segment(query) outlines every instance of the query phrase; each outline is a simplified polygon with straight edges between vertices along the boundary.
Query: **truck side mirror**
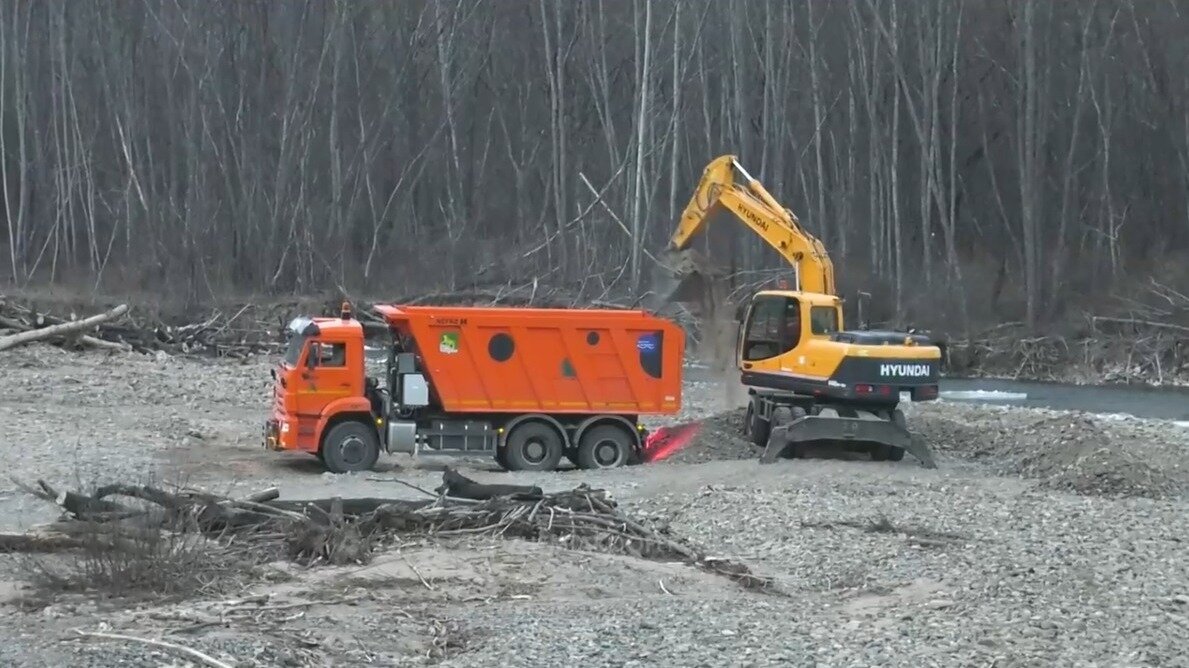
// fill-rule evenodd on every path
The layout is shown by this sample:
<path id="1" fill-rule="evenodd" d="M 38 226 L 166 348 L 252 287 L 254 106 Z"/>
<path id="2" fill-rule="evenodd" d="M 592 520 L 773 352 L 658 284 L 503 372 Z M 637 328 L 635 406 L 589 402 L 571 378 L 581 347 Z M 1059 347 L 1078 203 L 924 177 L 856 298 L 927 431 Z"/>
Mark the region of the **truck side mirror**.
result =
<path id="1" fill-rule="evenodd" d="M 319 343 L 311 343 L 307 351 L 306 364 L 306 368 L 311 370 L 315 368 L 320 352 Z"/>

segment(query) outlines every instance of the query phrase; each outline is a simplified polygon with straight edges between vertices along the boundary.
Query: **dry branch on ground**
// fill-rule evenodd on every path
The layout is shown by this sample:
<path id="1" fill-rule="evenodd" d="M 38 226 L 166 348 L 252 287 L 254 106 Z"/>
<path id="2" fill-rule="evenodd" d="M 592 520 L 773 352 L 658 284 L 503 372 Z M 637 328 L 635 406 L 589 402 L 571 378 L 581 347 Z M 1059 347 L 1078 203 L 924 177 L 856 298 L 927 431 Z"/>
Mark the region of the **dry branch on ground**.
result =
<path id="1" fill-rule="evenodd" d="M 128 549 L 131 539 L 143 539 L 146 531 L 191 531 L 239 553 L 249 549 L 266 559 L 283 552 L 301 564 L 365 563 L 380 544 L 412 535 L 423 537 L 470 535 L 484 535 L 551 543 L 570 548 L 622 554 L 650 560 L 683 562 L 729 578 L 750 589 L 771 590 L 772 581 L 752 573 L 744 564 L 709 556 L 699 548 L 626 517 L 606 492 L 581 485 L 570 491 L 546 494 L 536 487 L 480 484 L 448 469 L 435 498 L 416 501 L 378 498 L 299 500 L 260 500 L 273 496 L 272 490 L 240 500 L 194 491 L 170 492 L 150 486 L 108 485 L 91 494 L 60 492 L 41 480 L 36 487 L 21 483 L 21 489 L 64 508 L 67 518 L 54 525 L 50 536 L 60 537 L 62 550 L 77 547 L 69 539 L 84 532 L 92 542 L 117 552 Z M 28 545 L 13 537 L 7 543 L 12 551 L 49 548 L 30 537 Z"/>

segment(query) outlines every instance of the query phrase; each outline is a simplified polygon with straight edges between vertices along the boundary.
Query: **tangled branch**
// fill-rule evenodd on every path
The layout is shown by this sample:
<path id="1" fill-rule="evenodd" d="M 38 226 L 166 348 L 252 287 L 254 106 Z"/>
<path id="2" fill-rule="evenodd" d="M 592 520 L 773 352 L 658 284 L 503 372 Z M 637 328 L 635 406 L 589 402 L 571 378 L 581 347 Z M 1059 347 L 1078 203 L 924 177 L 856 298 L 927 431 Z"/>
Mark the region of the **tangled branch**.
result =
<path id="1" fill-rule="evenodd" d="M 265 493 L 238 500 L 198 491 L 171 492 L 148 486 L 108 485 L 93 494 L 59 493 L 42 480 L 37 487 L 20 484 L 27 492 L 62 506 L 68 516 L 35 539 L 0 541 L 0 549 L 71 549 L 77 545 L 72 539 L 86 527 L 92 541 L 100 541 L 112 551 L 128 550 L 129 538 L 142 538 L 145 532 L 191 532 L 229 549 L 244 550 L 246 546 L 270 558 L 283 551 L 290 559 L 306 565 L 364 563 L 381 544 L 402 537 L 489 536 L 551 543 L 573 549 L 628 555 L 649 560 L 682 562 L 733 580 L 748 589 L 773 591 L 771 579 L 754 574 L 744 564 L 708 556 L 702 549 L 624 516 L 607 492 L 582 485 L 568 491 L 546 494 L 536 487 L 479 484 L 447 468 L 436 497 L 422 501 L 377 498 L 257 501 L 273 495 Z M 110 500 L 118 497 L 141 502 L 140 508 Z"/>

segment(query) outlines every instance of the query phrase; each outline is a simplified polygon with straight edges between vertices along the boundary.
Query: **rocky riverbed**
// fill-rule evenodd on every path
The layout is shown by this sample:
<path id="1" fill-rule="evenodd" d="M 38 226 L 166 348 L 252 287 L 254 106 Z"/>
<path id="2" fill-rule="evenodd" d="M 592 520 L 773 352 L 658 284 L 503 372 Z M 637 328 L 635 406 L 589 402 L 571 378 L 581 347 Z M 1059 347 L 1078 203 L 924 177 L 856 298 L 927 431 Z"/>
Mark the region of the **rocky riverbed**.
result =
<path id="1" fill-rule="evenodd" d="M 628 512 L 776 579 L 779 592 L 758 593 L 690 567 L 499 539 L 455 537 L 392 546 L 366 565 L 301 568 L 279 561 L 230 586 L 212 586 L 180 599 L 105 600 L 26 584 L 42 557 L 0 556 L 0 600 L 9 623 L 0 628 L 0 664 L 18 666 L 182 666 L 178 651 L 131 641 L 79 636 L 79 631 L 117 633 L 191 647 L 234 666 L 410 665 L 868 665 L 1181 666 L 1189 652 L 1189 530 L 1185 460 L 1189 431 L 1170 424 L 1045 411 L 937 403 L 908 407 L 909 425 L 935 447 L 940 468 L 926 471 L 910 456 L 897 463 L 826 457 L 757 464 L 757 451 L 739 435 L 738 395 L 708 381 L 687 383 L 683 420 L 701 420 L 703 427 L 691 444 L 663 463 L 601 472 L 503 473 L 484 460 L 384 458 L 374 473 L 337 476 L 323 473 L 313 457 L 266 452 L 258 444 L 259 426 L 267 409 L 268 361 L 212 362 L 165 356 L 65 352 L 39 345 L 2 354 L 6 390 L 0 398 L 0 452 L 11 476 L 71 488 L 116 480 L 174 482 L 229 493 L 278 486 L 287 498 L 418 495 L 393 479 L 432 489 L 447 462 L 480 481 L 531 483 L 556 491 L 585 483 L 610 490 Z M 55 510 L 0 482 L 0 522 L 11 532 L 55 518 Z"/>

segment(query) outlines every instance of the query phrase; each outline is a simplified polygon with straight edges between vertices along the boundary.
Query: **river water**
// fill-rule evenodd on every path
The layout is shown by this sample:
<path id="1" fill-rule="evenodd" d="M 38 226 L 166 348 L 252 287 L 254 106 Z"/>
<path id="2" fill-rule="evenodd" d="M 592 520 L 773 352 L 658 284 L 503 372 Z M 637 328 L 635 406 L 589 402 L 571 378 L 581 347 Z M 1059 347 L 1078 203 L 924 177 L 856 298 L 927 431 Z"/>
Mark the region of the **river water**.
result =
<path id="1" fill-rule="evenodd" d="M 1182 422 L 1189 427 L 1189 389 L 1174 389 L 1108 385 L 1091 385 L 1087 386 L 1016 380 L 945 378 L 939 386 L 942 400 L 1083 411 L 1109 415 L 1122 415 Z"/>
<path id="2" fill-rule="evenodd" d="M 1077 385 L 1029 381 L 989 379 L 943 378 L 940 384 L 940 399 L 944 401 L 1081 411 L 1106 415 L 1131 416 L 1142 418 L 1177 421 L 1189 428 L 1189 389 L 1151 388 L 1115 385 Z M 715 374 L 703 366 L 695 364 L 686 367 L 687 379 L 698 381 L 713 381 Z"/>

